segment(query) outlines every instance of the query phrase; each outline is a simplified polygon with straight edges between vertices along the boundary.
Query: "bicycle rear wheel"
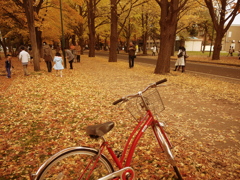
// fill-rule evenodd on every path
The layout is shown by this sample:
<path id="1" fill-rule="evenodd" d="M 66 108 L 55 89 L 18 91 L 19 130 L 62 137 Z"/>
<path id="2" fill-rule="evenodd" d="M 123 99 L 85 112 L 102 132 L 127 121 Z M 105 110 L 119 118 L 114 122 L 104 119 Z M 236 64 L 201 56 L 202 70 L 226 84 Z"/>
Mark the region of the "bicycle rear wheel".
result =
<path id="1" fill-rule="evenodd" d="M 74 148 L 69 148 L 60 152 L 55 155 L 42 165 L 36 174 L 35 180 L 74 180 L 79 179 L 84 180 L 88 179 L 91 180 L 95 180 L 100 178 L 110 173 L 115 172 L 110 162 L 105 156 L 101 155 L 98 161 L 96 161 L 96 156 L 98 155 L 98 151 L 94 149 L 85 147 L 78 147 Z M 91 172 L 90 168 L 95 162 L 96 164 L 95 168 Z"/>
<path id="2" fill-rule="evenodd" d="M 166 135 L 162 134 L 166 132 L 162 132 L 162 131 L 158 125 L 155 125 L 153 129 L 154 131 L 155 137 L 156 137 L 158 142 L 160 146 L 163 150 L 165 154 L 166 155 L 168 160 L 173 167 L 174 170 L 179 180 L 182 180 L 182 177 L 180 173 L 176 164 L 176 162 L 174 156 L 172 152 L 169 144 L 167 138 L 166 140 Z"/>

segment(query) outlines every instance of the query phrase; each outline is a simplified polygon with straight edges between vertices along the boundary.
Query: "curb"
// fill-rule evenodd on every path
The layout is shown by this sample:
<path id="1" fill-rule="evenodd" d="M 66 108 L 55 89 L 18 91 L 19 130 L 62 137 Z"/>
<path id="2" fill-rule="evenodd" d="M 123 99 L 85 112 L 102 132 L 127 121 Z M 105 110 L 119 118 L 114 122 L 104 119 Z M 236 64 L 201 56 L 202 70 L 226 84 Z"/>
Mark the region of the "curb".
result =
<path id="1" fill-rule="evenodd" d="M 189 59 L 186 61 L 190 62 L 203 63 L 209 64 L 220 65 L 224 65 L 236 67 L 240 67 L 240 65 L 234 64 L 221 63 L 217 63 L 204 61 L 200 61 L 190 60 Z M 171 60 L 177 60 L 175 58 L 171 58 Z"/>

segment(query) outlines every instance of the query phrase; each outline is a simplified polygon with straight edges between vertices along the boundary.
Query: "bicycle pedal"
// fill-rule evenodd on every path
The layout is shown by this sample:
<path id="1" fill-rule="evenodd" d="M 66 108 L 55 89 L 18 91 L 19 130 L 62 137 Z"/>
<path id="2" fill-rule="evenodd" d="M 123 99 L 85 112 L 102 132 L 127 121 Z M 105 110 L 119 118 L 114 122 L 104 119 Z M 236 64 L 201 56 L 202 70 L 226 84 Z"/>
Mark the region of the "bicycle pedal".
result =
<path id="1" fill-rule="evenodd" d="M 113 151 L 115 152 L 115 154 L 117 157 L 118 158 L 122 156 L 122 152 L 118 150 Z"/>

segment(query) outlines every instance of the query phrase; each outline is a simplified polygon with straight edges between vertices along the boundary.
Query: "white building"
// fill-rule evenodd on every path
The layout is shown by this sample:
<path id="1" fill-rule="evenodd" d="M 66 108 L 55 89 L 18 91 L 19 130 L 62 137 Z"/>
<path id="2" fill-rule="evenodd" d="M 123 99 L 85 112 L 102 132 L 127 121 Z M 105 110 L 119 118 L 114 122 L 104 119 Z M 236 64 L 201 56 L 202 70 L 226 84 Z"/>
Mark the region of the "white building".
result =
<path id="1" fill-rule="evenodd" d="M 222 42 L 222 50 L 227 51 L 229 50 L 230 46 L 234 48 L 232 49 L 238 50 L 236 51 L 240 50 L 240 15 L 237 15 L 231 26 L 226 33 L 224 38 Z"/>

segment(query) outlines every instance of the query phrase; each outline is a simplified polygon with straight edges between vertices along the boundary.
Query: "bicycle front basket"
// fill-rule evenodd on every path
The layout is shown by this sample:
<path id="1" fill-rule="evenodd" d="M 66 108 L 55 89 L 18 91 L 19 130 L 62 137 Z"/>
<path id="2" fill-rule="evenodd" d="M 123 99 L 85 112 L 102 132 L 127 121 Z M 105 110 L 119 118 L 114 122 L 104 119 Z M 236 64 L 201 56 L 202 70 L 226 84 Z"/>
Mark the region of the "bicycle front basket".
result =
<path id="1" fill-rule="evenodd" d="M 135 98 L 133 98 L 127 101 L 126 104 L 125 108 L 128 110 L 133 117 L 134 118 L 137 120 L 143 119 L 141 118 L 144 116 L 145 112 L 146 112 L 144 107 L 142 105 L 142 99 L 139 97 Z"/>
<path id="2" fill-rule="evenodd" d="M 143 94 L 144 99 L 147 104 L 149 109 L 150 109 L 154 116 L 155 115 L 159 115 L 165 108 L 161 97 L 159 92 L 157 88 L 152 88 L 150 89 Z"/>
<path id="3" fill-rule="evenodd" d="M 165 109 L 160 95 L 157 89 L 158 88 L 152 88 L 143 93 L 143 97 L 149 109 L 150 109 L 154 116 L 158 115 L 159 113 Z M 135 119 L 138 120 L 142 119 L 146 113 L 146 110 L 143 102 L 141 97 L 136 97 L 138 98 L 133 98 L 126 102 L 126 108 Z"/>

